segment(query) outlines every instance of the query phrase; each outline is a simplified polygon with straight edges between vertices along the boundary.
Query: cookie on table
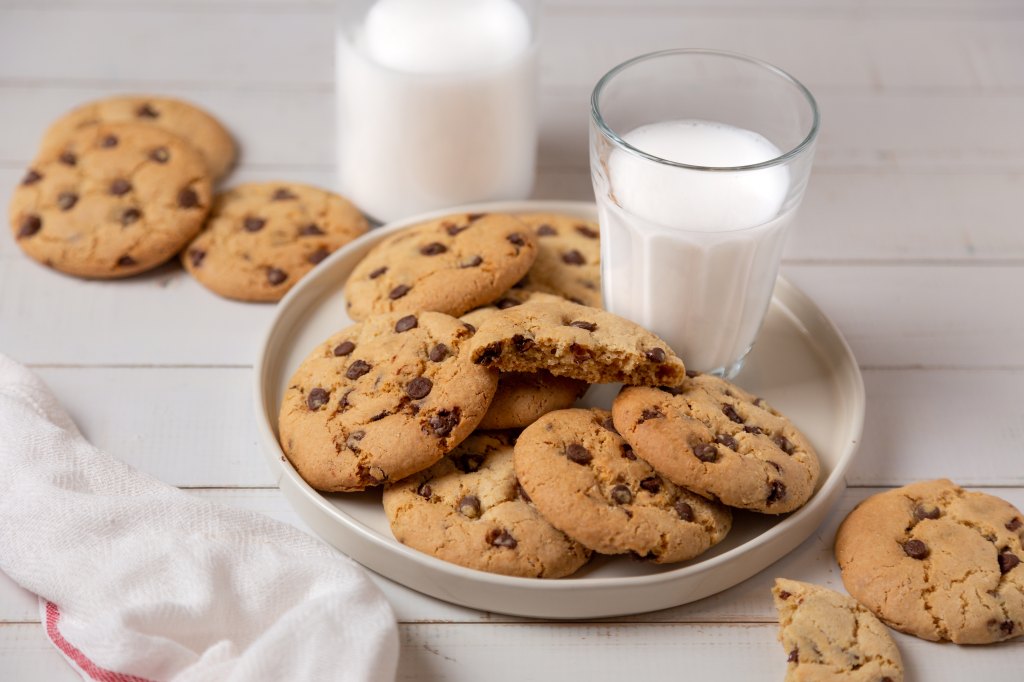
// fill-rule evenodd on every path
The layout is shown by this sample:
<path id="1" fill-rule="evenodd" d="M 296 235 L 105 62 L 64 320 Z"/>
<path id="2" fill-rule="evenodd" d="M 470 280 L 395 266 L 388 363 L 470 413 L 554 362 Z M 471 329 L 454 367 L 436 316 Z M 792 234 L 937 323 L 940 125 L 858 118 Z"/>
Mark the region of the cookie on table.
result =
<path id="1" fill-rule="evenodd" d="M 60 145 L 44 149 L 31 165 L 13 195 L 10 206 L 10 221 L 17 245 L 33 259 L 72 275 L 93 278 L 120 278 L 150 270 L 175 256 L 199 231 L 211 205 L 211 185 L 207 168 L 198 153 L 180 138 L 154 126 L 131 123 L 91 125 L 75 132 Z"/>
<path id="2" fill-rule="evenodd" d="M 515 445 L 515 471 L 521 486 L 536 507 L 550 523 L 592 550 L 605 554 L 633 553 L 657 563 L 672 563 L 695 558 L 723 539 L 731 528 L 731 514 L 727 509 L 676 486 L 661 477 L 645 462 L 634 454 L 629 446 L 613 429 L 609 412 L 596 409 L 570 409 L 548 413 L 522 432 Z"/>
<path id="3" fill-rule="evenodd" d="M 472 358 L 475 363 L 505 372 L 531 372 L 545 370 L 555 375 L 575 378 L 591 384 L 619 382 L 650 385 L 675 384 L 685 378 L 685 365 L 660 338 L 632 322 L 598 309 L 580 305 L 554 296 L 535 294 L 528 303 L 508 308 L 484 321 L 477 330 L 472 342 Z"/>
<path id="4" fill-rule="evenodd" d="M 508 433 L 478 431 L 467 438 L 454 450 L 432 467 L 386 487 L 382 501 L 394 535 L 400 542 L 443 560 L 470 568 L 519 577 L 558 578 L 572 574 L 588 561 L 591 552 L 547 522 L 521 494 L 513 467 L 513 440 Z"/>
<path id="5" fill-rule="evenodd" d="M 518 218 L 532 228 L 537 239 L 538 253 L 536 260 L 522 283 L 521 288 L 558 295 L 576 303 L 598 308 L 602 307 L 600 276 L 600 253 L 599 228 L 597 223 L 566 214 L 546 213 L 518 214 Z"/>
<path id="6" fill-rule="evenodd" d="M 820 472 L 819 460 L 807 438 L 785 417 L 765 402 L 724 379 L 704 374 L 694 374 L 674 387 L 627 387 L 615 398 L 612 411 L 616 428 L 640 455 L 665 477 L 677 484 L 730 506 L 770 514 L 780 514 L 792 511 L 803 505 L 813 494 Z"/>
<path id="7" fill-rule="evenodd" d="M 367 222 L 355 206 L 341 196 L 318 188 L 295 183 L 274 182 L 243 184 L 217 196 L 205 228 L 180 256 L 185 268 L 207 288 L 225 297 L 247 301 L 277 301 L 307 273 L 334 251 L 367 231 Z"/>
<path id="8" fill-rule="evenodd" d="M 529 228 L 513 216 L 494 213 L 490 214 L 455 214 L 410 227 L 387 238 L 374 247 L 352 272 L 344 288 L 349 316 L 358 320 L 377 313 L 429 310 L 457 316 L 496 300 L 526 274 L 536 257 L 536 244 Z"/>
<path id="9" fill-rule="evenodd" d="M 66 114 L 53 123 L 46 132 L 42 144 L 43 149 L 60 148 L 68 138 L 80 129 L 98 124 L 134 122 L 159 127 L 183 139 L 201 154 L 213 180 L 223 178 L 234 164 L 237 154 L 236 145 L 230 134 L 218 120 L 197 106 L 183 101 L 170 98 L 142 95 L 127 95 L 107 98 L 86 103 Z"/>
<path id="10" fill-rule="evenodd" d="M 334 334 L 303 361 L 290 380 L 282 402 L 279 419 L 280 442 L 286 455 L 307 483 L 322 491 L 354 491 L 396 480 L 431 466 L 473 431 L 485 413 L 497 386 L 497 374 L 469 363 L 465 352 L 471 332 L 461 321 L 440 313 L 424 312 L 409 315 L 399 313 L 376 316 Z"/>
<path id="11" fill-rule="evenodd" d="M 775 582 L 772 591 L 780 623 L 779 639 L 788 655 L 787 681 L 826 682 L 833 680 L 856 682 L 903 682 L 903 667 L 900 653 L 888 630 L 873 614 L 852 598 L 814 584 L 779 578 Z"/>
<path id="12" fill-rule="evenodd" d="M 915 483 L 868 497 L 849 514 L 839 528 L 835 543 L 835 553 L 847 591 L 885 622 L 898 630 L 932 641 L 946 640 L 961 644 L 984 644 L 1016 638 L 1024 632 L 1024 549 L 1024 518 L 1018 509 L 996 496 L 966 490 L 945 479 Z"/>

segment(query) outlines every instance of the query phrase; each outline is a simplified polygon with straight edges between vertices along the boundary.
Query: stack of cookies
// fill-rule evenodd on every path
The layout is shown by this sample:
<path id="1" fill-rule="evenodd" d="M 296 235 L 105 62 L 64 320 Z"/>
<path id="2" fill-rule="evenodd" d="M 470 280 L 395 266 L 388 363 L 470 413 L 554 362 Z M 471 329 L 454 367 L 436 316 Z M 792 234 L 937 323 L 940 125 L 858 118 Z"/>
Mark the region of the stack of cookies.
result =
<path id="1" fill-rule="evenodd" d="M 352 203 L 332 193 L 294 183 L 251 183 L 212 197 L 213 188 L 233 167 L 238 150 L 230 134 L 218 120 L 195 105 L 166 97 L 119 96 L 86 104 L 61 117 L 46 131 L 40 150 L 12 197 L 10 219 L 15 240 L 26 254 L 45 265 L 78 277 L 108 279 L 128 277 L 153 269 L 180 253 L 186 268 L 206 287 L 228 298 L 257 301 L 279 300 L 299 279 L 334 250 L 365 232 L 368 224 Z"/>
<path id="2" fill-rule="evenodd" d="M 594 223 L 563 215 L 455 214 L 407 228 L 381 241 L 352 272 L 345 286 L 348 315 L 359 322 L 328 338 L 305 359 L 290 381 L 279 414 L 281 447 L 302 477 L 318 491 L 346 492 L 384 486 L 383 503 L 395 537 L 411 547 L 463 566 L 510 575 L 551 578 L 569 575 L 585 564 L 592 553 L 631 555 L 658 563 L 688 561 L 721 541 L 732 527 L 731 506 L 776 515 L 797 509 L 813 494 L 819 473 L 817 456 L 805 437 L 766 402 L 723 380 L 686 371 L 683 361 L 656 335 L 600 308 L 598 228 Z M 574 407 L 590 384 L 625 383 L 611 410 Z"/>

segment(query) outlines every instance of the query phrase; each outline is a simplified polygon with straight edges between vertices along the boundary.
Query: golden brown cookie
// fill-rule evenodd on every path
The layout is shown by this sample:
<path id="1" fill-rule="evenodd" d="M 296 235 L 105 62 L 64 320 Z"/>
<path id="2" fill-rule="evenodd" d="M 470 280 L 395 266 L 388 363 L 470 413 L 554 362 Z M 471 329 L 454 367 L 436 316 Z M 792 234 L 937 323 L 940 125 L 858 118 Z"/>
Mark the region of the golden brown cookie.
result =
<path id="1" fill-rule="evenodd" d="M 298 183 L 270 182 L 244 184 L 218 195 L 205 228 L 181 255 L 182 261 L 187 270 L 207 288 L 225 297 L 248 301 L 277 301 L 308 272 L 334 251 L 367 231 L 367 222 L 360 212 L 346 199 L 330 192 Z"/>
<path id="2" fill-rule="evenodd" d="M 144 272 L 170 259 L 198 233 L 211 204 L 209 172 L 198 153 L 181 139 L 157 127 L 133 123 L 91 125 L 74 132 L 62 145 L 47 147 L 35 159 L 11 199 L 10 218 L 13 232 L 19 247 L 35 260 L 70 274 L 90 278 L 120 278 Z"/>
<path id="3" fill-rule="evenodd" d="M 466 349 L 471 332 L 461 321 L 438 312 L 398 313 L 375 316 L 331 336 L 304 360 L 289 382 L 280 410 L 279 427 L 281 447 L 300 475 L 314 488 L 326 491 L 354 491 L 400 479 L 432 465 L 473 431 L 484 415 L 497 386 L 497 373 L 473 365 L 467 360 Z"/>
<path id="4" fill-rule="evenodd" d="M 600 231 L 597 223 L 566 214 L 546 213 L 517 214 L 518 218 L 532 228 L 537 239 L 538 250 L 537 259 L 517 288 L 527 291 L 538 291 L 557 295 L 576 303 L 598 308 L 602 307 L 600 272 Z"/>
<path id="5" fill-rule="evenodd" d="M 915 483 L 874 495 L 857 506 L 840 525 L 835 542 L 835 554 L 842 572 L 843 582 L 850 594 L 893 628 L 929 640 L 945 640 L 963 644 L 985 644 L 1019 637 L 1024 631 L 1024 546 L 1024 518 L 1019 510 L 998 497 L 961 488 L 947 479 Z"/>
<path id="6" fill-rule="evenodd" d="M 590 551 L 550 525 L 521 494 L 513 468 L 513 441 L 510 434 L 498 432 L 477 432 L 471 435 L 454 450 L 432 467 L 388 486 L 383 495 L 384 508 L 396 539 L 422 552 L 465 567 L 507 575 L 543 578 L 559 578 L 573 573 L 589 559 Z"/>

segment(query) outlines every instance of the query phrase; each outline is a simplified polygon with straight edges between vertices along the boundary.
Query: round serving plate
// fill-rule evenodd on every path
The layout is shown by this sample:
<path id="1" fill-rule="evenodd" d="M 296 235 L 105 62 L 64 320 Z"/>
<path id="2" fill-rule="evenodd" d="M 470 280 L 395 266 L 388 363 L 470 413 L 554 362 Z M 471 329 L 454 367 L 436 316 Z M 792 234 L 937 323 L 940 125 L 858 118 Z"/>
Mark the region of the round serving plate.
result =
<path id="1" fill-rule="evenodd" d="M 284 456 L 277 439 L 277 412 L 289 379 L 306 355 L 327 337 L 352 323 L 346 314 L 343 286 L 352 269 L 379 240 L 398 230 L 424 220 L 456 212 L 560 212 L 596 220 L 596 207 L 588 202 L 520 201 L 470 205 L 413 217 L 375 229 L 335 253 L 313 270 L 282 300 L 259 351 L 255 376 L 257 420 L 261 443 L 282 492 L 300 516 L 318 535 L 363 565 L 406 586 L 443 600 L 487 611 L 541 618 L 589 618 L 618 616 L 671 607 L 700 599 L 736 585 L 786 555 L 816 530 L 845 488 L 844 475 L 853 460 L 861 434 L 865 407 L 863 381 L 851 350 L 830 320 L 800 291 L 780 277 L 760 336 L 735 383 L 763 397 L 792 420 L 811 440 L 821 459 L 822 473 L 817 492 L 804 507 L 781 518 L 736 511 L 732 533 L 721 543 L 696 559 L 681 564 L 657 565 L 624 557 L 596 557 L 573 576 L 555 581 L 495 575 L 450 564 L 400 544 L 393 538 L 381 502 L 381 489 L 357 493 L 319 493 L 304 482 Z M 583 404 L 609 407 L 618 386 L 593 386 Z"/>

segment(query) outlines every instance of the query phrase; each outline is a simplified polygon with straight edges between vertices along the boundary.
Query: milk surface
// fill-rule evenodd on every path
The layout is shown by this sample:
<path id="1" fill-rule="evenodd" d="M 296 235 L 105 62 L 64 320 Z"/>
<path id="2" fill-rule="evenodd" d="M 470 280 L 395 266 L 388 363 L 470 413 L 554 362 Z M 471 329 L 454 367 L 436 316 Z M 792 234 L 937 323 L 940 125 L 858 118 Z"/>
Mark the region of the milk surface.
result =
<path id="1" fill-rule="evenodd" d="M 467 202 L 526 198 L 532 190 L 536 148 L 536 55 L 529 20 L 518 4 L 509 0 L 381 0 L 370 9 L 363 25 L 348 31 L 340 27 L 337 38 L 338 149 L 340 190 L 373 217 L 387 222 L 414 213 Z"/>
<path id="2" fill-rule="evenodd" d="M 691 369 L 732 374 L 753 343 L 771 299 L 786 230 L 794 211 L 782 211 L 791 182 L 785 165 L 747 171 L 693 170 L 660 164 L 615 147 L 608 158 L 606 173 L 595 173 L 602 237 L 603 292 L 608 309 L 649 328 L 667 341 Z M 720 168 L 755 164 L 779 157 L 781 150 L 757 133 L 715 122 L 682 119 L 642 126 L 622 136 L 627 143 L 658 158 L 694 165 Z"/>

